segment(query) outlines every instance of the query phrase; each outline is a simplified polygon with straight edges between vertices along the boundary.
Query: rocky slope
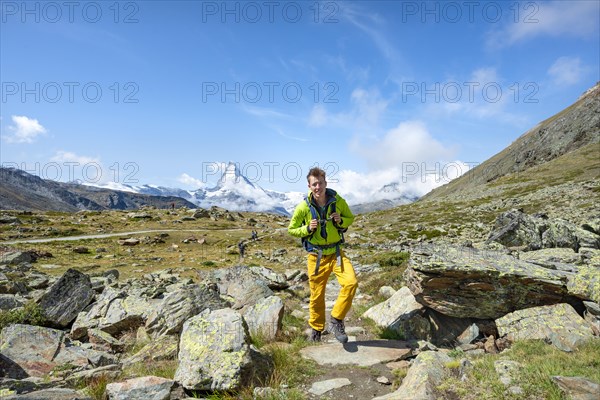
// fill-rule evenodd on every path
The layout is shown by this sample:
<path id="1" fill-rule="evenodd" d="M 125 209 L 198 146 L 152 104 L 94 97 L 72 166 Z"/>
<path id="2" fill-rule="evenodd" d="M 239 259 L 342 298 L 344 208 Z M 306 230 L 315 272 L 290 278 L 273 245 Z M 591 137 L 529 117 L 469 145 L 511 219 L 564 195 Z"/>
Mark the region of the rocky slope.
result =
<path id="1" fill-rule="evenodd" d="M 173 202 L 178 206 L 195 207 L 192 203 L 178 197 L 155 196 L 105 189 L 82 185 L 57 182 L 43 179 L 23 171 L 12 168 L 0 168 L 0 209 L 9 210 L 37 210 L 74 212 L 82 210 L 125 209 L 138 209 L 143 206 L 154 206 L 160 208 L 169 208 Z"/>
<path id="2" fill-rule="evenodd" d="M 596 160 L 600 155 L 600 82 L 582 95 L 573 105 L 544 121 L 525 133 L 505 149 L 460 177 L 443 186 L 436 189 L 424 196 L 422 200 L 457 199 L 469 192 L 478 191 L 481 198 L 488 194 L 480 187 L 484 184 L 488 187 L 500 178 L 510 175 L 527 175 L 530 169 L 553 161 L 568 153 L 584 148 L 595 151 Z M 562 170 L 561 174 L 566 175 L 569 171 Z"/>

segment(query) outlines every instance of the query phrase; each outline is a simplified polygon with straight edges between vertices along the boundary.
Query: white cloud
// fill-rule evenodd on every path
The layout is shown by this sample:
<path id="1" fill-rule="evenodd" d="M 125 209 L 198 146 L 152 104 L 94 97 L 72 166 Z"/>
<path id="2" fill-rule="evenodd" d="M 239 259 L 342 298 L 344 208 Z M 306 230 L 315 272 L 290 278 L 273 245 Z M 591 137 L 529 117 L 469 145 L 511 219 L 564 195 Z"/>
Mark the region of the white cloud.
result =
<path id="1" fill-rule="evenodd" d="M 507 46 L 539 36 L 561 37 L 568 36 L 597 38 L 599 27 L 598 15 L 600 11 L 600 3 L 596 1 L 555 1 L 551 2 L 531 2 L 524 5 L 518 4 L 519 13 L 512 15 L 511 22 L 501 28 L 490 33 L 488 39 L 488 47 L 495 48 Z"/>
<path id="2" fill-rule="evenodd" d="M 564 56 L 557 59 L 548 70 L 548 73 L 555 84 L 563 86 L 572 85 L 578 83 L 581 79 L 583 75 L 587 72 L 587 68 L 583 66 L 580 58 L 576 57 L 568 57 Z"/>
<path id="3" fill-rule="evenodd" d="M 37 119 L 33 119 L 26 116 L 17 116 L 13 115 L 11 118 L 13 122 L 13 125 L 9 126 L 7 130 L 13 134 L 2 137 L 9 143 L 33 143 L 37 137 L 46 133 L 47 132 L 46 128 L 41 125 Z"/>
<path id="4" fill-rule="evenodd" d="M 195 178 L 191 176 L 186 173 L 182 173 L 177 179 L 177 181 L 185 185 L 189 188 L 194 189 L 204 188 L 207 185 L 202 180 Z"/>
<path id="5" fill-rule="evenodd" d="M 379 121 L 386 111 L 390 102 L 382 97 L 377 89 L 369 90 L 358 88 L 353 90 L 350 98 L 352 105 L 352 110 L 348 112 L 331 113 L 322 105 L 314 105 L 307 120 L 307 124 L 312 127 L 322 127 L 327 126 L 340 127 L 355 130 L 370 130 L 379 125 Z"/>
<path id="6" fill-rule="evenodd" d="M 328 178 L 328 186 L 337 190 L 351 204 L 359 204 L 388 199 L 397 199 L 404 196 L 417 197 L 423 196 L 435 188 L 445 184 L 469 171 L 469 166 L 461 161 L 453 161 L 445 163 L 439 162 L 406 163 L 399 167 L 393 166 L 366 173 L 360 173 L 348 170 L 341 171 L 331 179 Z"/>
<path id="7" fill-rule="evenodd" d="M 55 162 L 62 163 L 76 163 L 80 166 L 84 166 L 88 164 L 96 164 L 100 165 L 100 159 L 91 157 L 78 155 L 72 152 L 60 150 L 55 153 L 55 154 L 50 160 Z"/>
<path id="8" fill-rule="evenodd" d="M 419 121 L 408 121 L 400 123 L 396 128 L 390 130 L 381 138 L 365 143 L 358 140 L 352 144 L 354 151 L 364 158 L 372 169 L 380 170 L 392 167 L 400 167 L 406 163 L 419 163 L 427 161 L 431 161 L 448 160 L 453 158 L 454 150 L 448 148 L 431 136 L 423 122 Z"/>

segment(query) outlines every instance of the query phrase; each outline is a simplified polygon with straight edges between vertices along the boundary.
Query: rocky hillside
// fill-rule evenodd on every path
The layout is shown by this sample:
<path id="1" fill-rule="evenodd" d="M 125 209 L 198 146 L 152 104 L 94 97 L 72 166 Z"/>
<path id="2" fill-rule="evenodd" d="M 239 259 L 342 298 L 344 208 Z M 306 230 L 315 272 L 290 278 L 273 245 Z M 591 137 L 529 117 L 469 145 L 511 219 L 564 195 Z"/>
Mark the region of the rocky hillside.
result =
<path id="1" fill-rule="evenodd" d="M 32 210 L 73 212 L 82 210 L 125 209 L 138 209 L 143 206 L 153 206 L 159 208 L 169 208 L 173 202 L 178 206 L 195 207 L 192 203 L 178 197 L 155 196 L 132 193 L 81 185 L 57 182 L 43 179 L 20 170 L 12 168 L 0 168 L 0 209 L 9 210 Z"/>
<path id="2" fill-rule="evenodd" d="M 459 198 L 467 193 L 478 192 L 480 198 L 487 194 L 482 185 L 490 186 L 500 178 L 510 175 L 527 175 L 532 168 L 546 164 L 578 149 L 584 149 L 595 153 L 596 161 L 600 156 L 600 82 L 582 95 L 573 105 L 544 121 L 525 133 L 505 149 L 459 178 L 431 192 L 422 198 L 426 200 L 437 200 L 447 198 Z M 587 167 L 584 159 L 580 165 L 567 165 L 575 170 Z M 571 172 L 563 168 L 560 173 L 566 176 Z"/>

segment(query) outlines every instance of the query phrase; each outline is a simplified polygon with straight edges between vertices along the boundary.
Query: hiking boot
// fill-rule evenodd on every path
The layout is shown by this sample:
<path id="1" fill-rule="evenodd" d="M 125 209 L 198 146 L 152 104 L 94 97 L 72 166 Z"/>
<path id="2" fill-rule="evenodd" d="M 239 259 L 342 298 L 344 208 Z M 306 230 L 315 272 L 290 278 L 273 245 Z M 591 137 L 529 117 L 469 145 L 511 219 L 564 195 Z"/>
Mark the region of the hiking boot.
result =
<path id="1" fill-rule="evenodd" d="M 345 328 L 344 321 L 331 317 L 330 327 L 329 331 L 334 334 L 336 339 L 341 343 L 347 343 L 348 341 L 348 337 L 345 331 Z"/>
<path id="2" fill-rule="evenodd" d="M 321 336 L 322 332 L 314 329 L 311 329 L 311 332 L 309 336 L 309 341 L 312 342 L 320 342 L 321 340 Z"/>

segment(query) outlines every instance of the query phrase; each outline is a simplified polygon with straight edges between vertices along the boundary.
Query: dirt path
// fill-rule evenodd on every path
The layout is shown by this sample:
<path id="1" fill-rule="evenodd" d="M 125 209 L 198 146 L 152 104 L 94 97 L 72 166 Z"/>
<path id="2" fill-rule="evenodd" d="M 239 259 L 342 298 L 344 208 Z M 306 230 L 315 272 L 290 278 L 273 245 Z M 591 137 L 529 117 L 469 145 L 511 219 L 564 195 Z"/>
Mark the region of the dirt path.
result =
<path id="1" fill-rule="evenodd" d="M 42 243 L 56 241 L 70 241 L 92 239 L 96 239 L 112 237 L 125 236 L 140 234 L 170 232 L 204 232 L 212 230 L 204 228 L 205 229 L 171 229 L 149 230 L 145 230 L 102 234 L 88 235 L 71 236 L 61 237 L 45 238 L 35 239 L 24 239 L 2 242 L 0 244 L 8 245 L 9 244 L 32 243 Z M 230 231 L 243 230 L 243 228 L 233 228 L 229 229 L 218 229 L 222 231 Z"/>

